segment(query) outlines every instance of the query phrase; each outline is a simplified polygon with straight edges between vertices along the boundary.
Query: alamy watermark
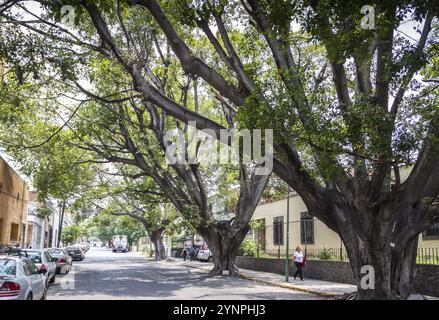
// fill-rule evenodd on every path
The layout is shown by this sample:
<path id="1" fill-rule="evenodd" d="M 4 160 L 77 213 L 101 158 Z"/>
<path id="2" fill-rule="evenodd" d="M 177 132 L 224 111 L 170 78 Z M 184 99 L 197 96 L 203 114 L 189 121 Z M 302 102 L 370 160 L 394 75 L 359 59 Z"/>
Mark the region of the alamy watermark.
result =
<path id="1" fill-rule="evenodd" d="M 75 288 L 75 273 L 73 269 L 63 277 L 60 279 L 59 283 L 62 290 L 74 290 Z"/>
<path id="2" fill-rule="evenodd" d="M 361 20 L 360 27 L 363 29 L 375 29 L 375 10 L 373 6 L 371 5 L 364 5 L 361 9 L 361 13 L 364 15 L 362 19 Z"/>
<path id="3" fill-rule="evenodd" d="M 74 27 L 75 23 L 75 10 L 73 6 L 69 5 L 65 5 L 61 7 L 61 23 L 65 25 L 65 26 Z"/>
<path id="4" fill-rule="evenodd" d="M 375 289 L 375 270 L 373 266 L 369 265 L 365 265 L 361 267 L 360 272 L 360 273 L 365 275 L 361 278 L 360 284 L 361 288 L 365 290 L 371 289 L 371 290 Z"/>
<path id="5" fill-rule="evenodd" d="M 240 163 L 247 164 L 251 163 L 256 164 L 255 175 L 265 175 L 271 173 L 273 168 L 273 129 L 255 129 L 251 131 L 247 129 L 240 130 L 232 129 L 222 129 L 218 132 L 211 129 L 196 130 L 196 122 L 190 121 L 186 131 L 178 128 L 166 131 L 164 139 L 166 144 L 166 156 L 169 164 L 198 164 L 205 165 L 232 164 L 236 165 Z"/>

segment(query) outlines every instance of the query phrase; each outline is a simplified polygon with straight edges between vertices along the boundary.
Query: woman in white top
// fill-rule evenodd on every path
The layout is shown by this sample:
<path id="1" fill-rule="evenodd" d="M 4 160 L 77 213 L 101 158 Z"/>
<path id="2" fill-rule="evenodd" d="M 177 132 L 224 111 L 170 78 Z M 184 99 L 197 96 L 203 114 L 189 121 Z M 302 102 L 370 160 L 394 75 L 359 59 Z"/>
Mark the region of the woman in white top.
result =
<path id="1" fill-rule="evenodd" d="M 300 247 L 297 247 L 296 250 L 293 255 L 294 257 L 294 262 L 297 269 L 295 274 L 294 275 L 294 279 L 296 280 L 297 275 L 299 275 L 301 280 L 303 280 L 302 269 L 302 267 L 304 256 L 302 252 Z"/>

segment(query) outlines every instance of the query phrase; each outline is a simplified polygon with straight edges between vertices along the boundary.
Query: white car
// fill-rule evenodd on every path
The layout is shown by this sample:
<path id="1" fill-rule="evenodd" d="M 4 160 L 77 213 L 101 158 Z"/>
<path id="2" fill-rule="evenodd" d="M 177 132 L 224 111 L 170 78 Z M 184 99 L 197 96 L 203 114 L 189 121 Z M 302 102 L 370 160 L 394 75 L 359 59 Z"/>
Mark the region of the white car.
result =
<path id="1" fill-rule="evenodd" d="M 55 282 L 56 276 L 56 262 L 55 264 L 56 259 L 52 258 L 49 253 L 47 249 L 40 250 L 34 249 L 17 249 L 9 252 L 8 256 L 13 256 L 26 257 L 30 259 L 36 266 L 39 270 L 41 272 L 45 275 L 46 279 L 46 288 L 51 283 Z"/>
<path id="2" fill-rule="evenodd" d="M 197 255 L 197 259 L 201 261 L 204 261 L 213 262 L 213 257 L 212 253 L 210 249 L 200 249 Z"/>
<path id="3" fill-rule="evenodd" d="M 46 278 L 44 275 L 28 257 L 1 256 L 0 259 L 0 300 L 45 300 L 47 296 Z"/>

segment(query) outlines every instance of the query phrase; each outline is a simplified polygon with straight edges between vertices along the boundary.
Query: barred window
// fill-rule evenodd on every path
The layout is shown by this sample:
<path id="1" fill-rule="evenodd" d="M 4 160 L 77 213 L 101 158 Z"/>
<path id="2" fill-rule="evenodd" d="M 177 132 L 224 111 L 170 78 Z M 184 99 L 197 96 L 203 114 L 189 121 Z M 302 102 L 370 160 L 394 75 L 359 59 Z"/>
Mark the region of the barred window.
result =
<path id="1" fill-rule="evenodd" d="M 433 238 L 439 238 L 439 223 L 434 223 L 430 228 L 425 231 L 424 232 L 423 237 L 424 235 L 424 238 L 432 237 Z"/>
<path id="2" fill-rule="evenodd" d="M 278 216 L 280 217 L 275 217 L 273 221 L 273 241 L 274 245 L 283 245 L 284 241 L 284 232 L 283 223 L 284 217 L 282 216 Z"/>
<path id="3" fill-rule="evenodd" d="M 301 243 L 304 244 L 314 244 L 314 221 L 313 217 L 308 214 L 308 212 L 302 212 L 301 215 L 300 229 L 301 237 Z"/>

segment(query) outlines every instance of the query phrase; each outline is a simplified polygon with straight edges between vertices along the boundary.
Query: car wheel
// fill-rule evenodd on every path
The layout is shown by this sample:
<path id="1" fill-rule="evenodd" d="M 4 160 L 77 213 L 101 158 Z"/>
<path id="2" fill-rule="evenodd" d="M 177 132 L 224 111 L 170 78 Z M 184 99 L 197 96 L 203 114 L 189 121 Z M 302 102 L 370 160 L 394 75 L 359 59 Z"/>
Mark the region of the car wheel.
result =
<path id="1" fill-rule="evenodd" d="M 26 300 L 33 300 L 33 296 L 32 293 L 29 293 Z"/>
<path id="2" fill-rule="evenodd" d="M 56 275 L 54 275 L 50 280 L 49 282 L 52 283 L 54 283 L 56 279 Z"/>
<path id="3" fill-rule="evenodd" d="M 47 289 L 45 289 L 42 297 L 41 300 L 47 300 Z"/>
<path id="4" fill-rule="evenodd" d="M 208 260 L 209 263 L 213 263 L 213 257 L 209 257 Z"/>

